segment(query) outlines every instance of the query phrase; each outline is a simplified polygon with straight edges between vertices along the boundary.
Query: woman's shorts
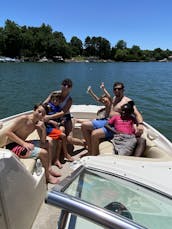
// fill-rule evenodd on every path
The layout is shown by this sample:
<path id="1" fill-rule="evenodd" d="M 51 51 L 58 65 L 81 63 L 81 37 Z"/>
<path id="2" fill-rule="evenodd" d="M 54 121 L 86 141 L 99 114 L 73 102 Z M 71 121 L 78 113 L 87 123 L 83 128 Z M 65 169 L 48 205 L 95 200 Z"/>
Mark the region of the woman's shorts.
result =
<path id="1" fill-rule="evenodd" d="M 108 120 L 106 119 L 94 119 L 93 121 L 92 119 L 92 124 L 94 129 L 98 129 L 103 127 L 107 124 Z"/>

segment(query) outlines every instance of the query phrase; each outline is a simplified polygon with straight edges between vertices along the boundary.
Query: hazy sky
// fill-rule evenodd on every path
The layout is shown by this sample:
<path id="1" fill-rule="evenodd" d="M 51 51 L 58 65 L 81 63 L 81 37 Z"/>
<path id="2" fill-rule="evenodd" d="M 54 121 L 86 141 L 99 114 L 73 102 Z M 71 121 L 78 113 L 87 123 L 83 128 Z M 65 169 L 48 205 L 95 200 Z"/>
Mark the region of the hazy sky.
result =
<path id="1" fill-rule="evenodd" d="M 136 44 L 142 49 L 147 49 L 151 50 L 157 48 L 172 50 L 172 0 L 106 0 L 52 0 L 9 0 L 7 1 L 1 1 L 0 8 L 0 26 L 4 27 L 6 19 L 8 19 L 13 21 L 20 26 L 26 25 L 27 26 L 34 26 L 39 27 L 43 23 L 52 27 L 53 31 L 62 32 L 69 43 L 72 36 L 76 36 L 84 42 L 85 38 L 88 36 L 100 36 L 110 41 L 112 47 L 120 40 L 124 40 L 129 48 Z"/>

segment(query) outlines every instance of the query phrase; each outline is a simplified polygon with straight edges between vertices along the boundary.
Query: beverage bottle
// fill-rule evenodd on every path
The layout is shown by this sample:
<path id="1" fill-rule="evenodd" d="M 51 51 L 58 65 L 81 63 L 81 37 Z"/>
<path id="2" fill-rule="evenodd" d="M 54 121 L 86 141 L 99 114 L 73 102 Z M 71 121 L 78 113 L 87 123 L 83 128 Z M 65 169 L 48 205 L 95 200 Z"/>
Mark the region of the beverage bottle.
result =
<path id="1" fill-rule="evenodd" d="M 40 159 L 37 159 L 36 164 L 36 173 L 38 177 L 42 172 L 42 164 Z"/>

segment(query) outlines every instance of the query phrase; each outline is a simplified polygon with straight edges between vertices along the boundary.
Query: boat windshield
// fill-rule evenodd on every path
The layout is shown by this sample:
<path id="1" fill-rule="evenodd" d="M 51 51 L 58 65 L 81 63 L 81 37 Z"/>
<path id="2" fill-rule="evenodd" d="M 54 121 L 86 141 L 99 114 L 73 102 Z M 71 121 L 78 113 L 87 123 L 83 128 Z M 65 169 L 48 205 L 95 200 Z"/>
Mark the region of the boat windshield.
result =
<path id="1" fill-rule="evenodd" d="M 147 228 L 154 229 L 171 229 L 172 221 L 172 199 L 162 194 L 148 188 L 132 182 L 121 177 L 95 170 L 90 168 L 87 168 L 82 170 L 73 178 L 72 182 L 70 182 L 61 189 L 64 193 L 102 208 L 107 209 L 112 212 L 120 215 Z M 75 228 L 85 228 L 80 225 L 85 225 L 85 219 L 79 217 L 75 217 Z M 102 228 L 104 227 L 96 226 L 91 222 L 87 223 L 88 228 Z M 54 190 L 56 190 L 56 186 Z"/>

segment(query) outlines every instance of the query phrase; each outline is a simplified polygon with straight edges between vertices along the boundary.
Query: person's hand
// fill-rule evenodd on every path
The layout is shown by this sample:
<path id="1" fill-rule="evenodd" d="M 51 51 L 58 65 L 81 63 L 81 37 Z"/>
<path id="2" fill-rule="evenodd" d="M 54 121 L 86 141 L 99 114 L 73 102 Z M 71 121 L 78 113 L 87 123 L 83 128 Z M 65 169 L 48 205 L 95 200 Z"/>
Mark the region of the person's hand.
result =
<path id="1" fill-rule="evenodd" d="M 137 126 L 135 135 L 138 137 L 139 137 L 143 134 L 144 128 L 142 124 L 138 124 L 138 126 Z"/>
<path id="2" fill-rule="evenodd" d="M 87 91 L 85 91 L 89 94 L 91 90 L 91 86 L 88 86 Z"/>
<path id="3" fill-rule="evenodd" d="M 50 120 L 49 115 L 45 115 L 44 120 L 44 122 L 48 122 Z"/>
<path id="4" fill-rule="evenodd" d="M 37 125 L 36 123 L 36 128 L 42 130 L 43 130 L 45 129 L 45 125 L 43 121 L 38 121 Z"/>
<path id="5" fill-rule="evenodd" d="M 28 142 L 24 142 L 24 144 L 22 146 L 27 149 L 28 152 L 32 151 L 34 148 L 35 147 L 32 143 Z"/>
<path id="6" fill-rule="evenodd" d="M 102 82 L 100 86 L 101 89 L 104 89 L 105 85 L 104 87 L 104 82 Z"/>

